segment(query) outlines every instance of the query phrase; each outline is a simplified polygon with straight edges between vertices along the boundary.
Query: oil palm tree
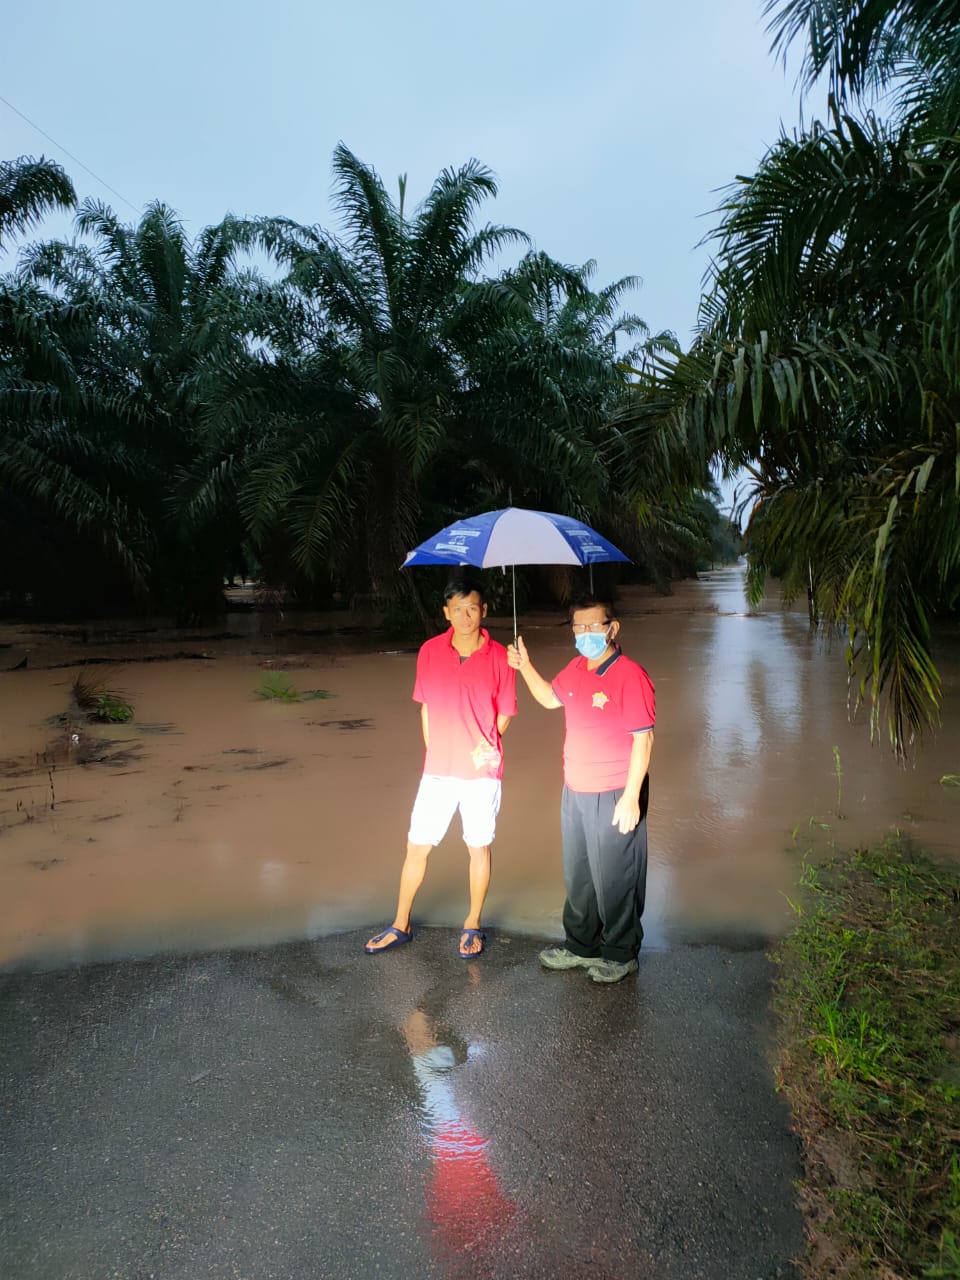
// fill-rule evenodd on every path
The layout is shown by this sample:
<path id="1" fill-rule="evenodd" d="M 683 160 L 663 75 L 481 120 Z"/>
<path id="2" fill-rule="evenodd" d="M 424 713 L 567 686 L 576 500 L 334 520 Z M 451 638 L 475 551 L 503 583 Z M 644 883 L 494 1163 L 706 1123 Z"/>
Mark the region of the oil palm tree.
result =
<path id="1" fill-rule="evenodd" d="M 647 332 L 642 320 L 619 312 L 620 298 L 637 282 L 627 277 L 596 293 L 589 287 L 596 264 L 568 268 L 541 252 L 530 253 L 501 276 L 501 286 L 513 302 L 500 325 L 484 336 L 471 353 L 454 445 L 465 482 L 473 474 L 485 476 L 476 504 L 505 502 L 509 493 L 516 504 L 564 511 L 589 520 L 604 507 L 608 481 L 599 448 L 610 408 L 624 391 L 625 377 L 617 349 L 618 338 Z M 469 502 L 468 489 L 450 497 Z"/>
<path id="2" fill-rule="evenodd" d="M 665 423 L 692 453 L 718 458 L 730 469 L 746 465 L 753 477 L 746 541 L 754 593 L 768 572 L 780 576 L 787 596 L 806 591 L 814 618 L 846 627 L 855 696 L 869 699 L 874 731 L 886 720 L 894 750 L 902 754 L 915 732 L 936 719 L 941 694 L 928 631 L 932 615 L 955 605 L 960 584 L 960 500 L 955 422 L 960 411 L 955 241 L 960 205 L 958 138 L 929 133 L 924 121 L 945 119 L 933 80 L 926 111 L 893 112 L 887 124 L 867 110 L 857 116 L 834 103 L 831 123 L 779 141 L 751 178 L 737 181 L 721 208 L 714 263 L 693 349 L 647 380 L 633 413 L 636 425 L 646 417 Z M 883 59 L 894 37 L 923 60 L 928 28 L 899 21 L 905 7 L 868 38 L 861 22 L 866 6 L 784 5 L 777 28 L 785 41 L 802 29 L 811 32 L 808 75 L 829 69 L 835 91 L 855 94 L 893 74 Z"/>
<path id="3" fill-rule="evenodd" d="M 808 91 L 826 76 L 831 97 L 840 104 L 849 100 L 866 101 L 888 93 L 893 111 L 923 120 L 938 116 L 942 133 L 952 106 L 954 128 L 960 93 L 956 72 L 960 55 L 960 6 L 956 0 L 872 0 L 868 3 L 837 2 L 833 0 L 767 0 L 764 11 L 770 19 L 769 30 L 774 34 L 774 49 L 784 56 L 797 41 L 805 46 L 799 80 Z"/>
<path id="4" fill-rule="evenodd" d="M 13 161 L 0 161 L 0 250 L 9 237 L 22 234 L 38 224 L 46 213 L 56 208 L 65 209 L 72 208 L 77 201 L 73 186 L 64 170 L 54 162 L 43 157 L 23 156 Z"/>
<path id="5" fill-rule="evenodd" d="M 75 226 L 85 241 L 43 243 L 24 250 L 16 278 L 8 283 L 8 300 L 20 310 L 15 363 L 0 393 L 4 430 L 0 472 L 11 484 L 23 478 L 33 511 L 57 514 L 49 530 L 57 546 L 90 525 L 100 524 L 109 561 L 87 575 L 91 600 L 99 578 L 112 583 L 114 604 L 132 594 L 185 620 L 215 605 L 230 542 L 238 537 L 239 520 L 234 508 L 201 509 L 189 501 L 206 445 L 202 412 L 219 380 L 233 378 L 248 359 L 249 291 L 233 270 L 229 224 L 205 230 L 192 245 L 175 215 L 161 203 L 152 204 L 135 227 L 122 224 L 108 207 L 88 200 L 80 207 Z"/>
<path id="6" fill-rule="evenodd" d="M 419 206 L 409 211 L 403 178 L 395 201 L 375 171 L 341 144 L 334 153 L 335 198 L 344 229 L 339 237 L 318 226 L 303 226 L 281 219 L 261 219 L 242 228 L 245 243 L 268 248 L 287 269 L 288 314 L 297 313 L 302 329 L 274 335 L 276 360 L 262 372 L 273 385 L 284 388 L 283 406 L 271 418 L 244 485 L 244 509 L 259 539 L 285 538 L 295 561 L 309 574 L 322 570 L 341 578 L 351 589 L 389 596 L 397 587 L 396 568 L 418 535 L 424 476 L 444 453 L 472 351 L 499 328 L 518 303 L 509 291 L 480 273 L 495 252 L 525 238 L 518 230 L 500 226 L 474 227 L 476 211 L 498 190 L 492 174 L 475 160 L 440 174 Z"/>
<path id="7" fill-rule="evenodd" d="M 629 389 L 634 371 L 654 351 L 675 348 L 673 334 L 651 335 L 643 319 L 620 308 L 625 295 L 640 283 L 636 277 L 625 277 L 595 291 L 593 261 L 574 267 L 564 266 L 542 253 L 530 253 L 502 277 L 502 284 L 514 293 L 520 305 L 515 318 L 479 346 L 463 405 L 457 470 L 466 493 L 472 483 L 478 489 L 471 506 L 516 504 L 571 513 L 601 529 L 643 567 L 652 570 L 644 554 L 645 540 L 636 497 L 620 483 L 617 455 L 622 440 L 613 420 Z"/>

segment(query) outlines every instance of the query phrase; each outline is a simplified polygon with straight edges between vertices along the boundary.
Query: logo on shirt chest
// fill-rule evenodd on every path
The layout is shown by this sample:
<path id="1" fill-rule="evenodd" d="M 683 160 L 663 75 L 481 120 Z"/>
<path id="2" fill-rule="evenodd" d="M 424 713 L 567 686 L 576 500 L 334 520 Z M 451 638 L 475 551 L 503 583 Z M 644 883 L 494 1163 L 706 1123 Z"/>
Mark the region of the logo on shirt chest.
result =
<path id="1" fill-rule="evenodd" d="M 593 694 L 592 701 L 592 707 L 597 708 L 602 710 L 609 701 L 610 700 L 606 694 L 602 691 L 598 691 Z"/>

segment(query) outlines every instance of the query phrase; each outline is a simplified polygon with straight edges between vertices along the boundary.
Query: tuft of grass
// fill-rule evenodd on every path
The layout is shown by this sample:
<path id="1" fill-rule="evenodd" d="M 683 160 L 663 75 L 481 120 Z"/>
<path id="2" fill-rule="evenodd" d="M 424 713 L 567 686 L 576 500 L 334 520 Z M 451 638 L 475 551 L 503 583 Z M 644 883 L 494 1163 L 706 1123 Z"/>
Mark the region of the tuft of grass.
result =
<path id="1" fill-rule="evenodd" d="M 104 675 L 82 670 L 74 679 L 71 686 L 71 696 L 76 707 L 83 712 L 88 720 L 106 723 L 126 723 L 133 719 L 134 708 L 121 691 L 107 689 Z"/>
<path id="2" fill-rule="evenodd" d="M 325 699 L 334 696 L 328 691 L 320 689 L 307 690 L 302 692 L 298 691 L 289 676 L 283 672 L 268 672 L 263 677 L 255 692 L 260 698 L 283 701 L 300 702 L 318 699 Z"/>
<path id="3" fill-rule="evenodd" d="M 779 1024 L 779 1079 L 803 1145 L 804 1169 L 801 1197 L 807 1215 L 810 1253 L 805 1266 L 808 1277 L 866 1280 L 881 1276 L 936 1280 L 960 1275 L 960 871 L 940 866 L 893 840 L 878 848 L 843 855 L 816 869 L 805 867 L 795 930 L 778 944 L 774 957 L 779 967 L 774 1004 Z"/>
<path id="4" fill-rule="evenodd" d="M 102 674 L 82 669 L 75 677 L 71 685 L 71 696 L 77 707 L 84 711 L 89 711 L 95 706 L 97 698 L 105 691 L 105 680 Z"/>
<path id="5" fill-rule="evenodd" d="M 837 817 L 841 818 L 844 816 L 841 811 L 842 797 L 842 781 L 843 773 L 840 753 L 838 745 L 833 745 L 834 768 L 837 785 L 837 796 L 836 807 Z"/>
<path id="6" fill-rule="evenodd" d="M 105 693 L 98 696 L 96 703 L 90 714 L 92 718 L 105 723 L 126 723 L 133 719 L 134 707 L 118 694 Z"/>
<path id="7" fill-rule="evenodd" d="M 258 696 L 266 699 L 295 701 L 299 696 L 289 676 L 281 672 L 272 672 L 264 675 L 255 691 Z"/>

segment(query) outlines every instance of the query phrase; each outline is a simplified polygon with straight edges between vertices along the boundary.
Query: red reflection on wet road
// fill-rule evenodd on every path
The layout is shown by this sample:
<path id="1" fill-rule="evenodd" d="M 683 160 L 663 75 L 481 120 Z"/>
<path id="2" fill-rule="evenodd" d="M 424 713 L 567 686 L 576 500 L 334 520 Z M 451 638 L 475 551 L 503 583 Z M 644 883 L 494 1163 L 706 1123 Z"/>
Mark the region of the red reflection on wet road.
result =
<path id="1" fill-rule="evenodd" d="M 517 1207 L 503 1191 L 488 1159 L 488 1140 L 479 1133 L 464 1114 L 456 1094 L 454 1075 L 458 1062 L 454 1048 L 439 1041 L 435 1025 L 424 1011 L 416 1010 L 401 1028 L 411 1053 L 412 1064 L 421 1095 L 425 1137 L 431 1162 L 426 1188 L 426 1215 L 433 1251 L 448 1275 L 482 1275 L 484 1261 L 491 1258 L 494 1245 L 517 1218 Z"/>

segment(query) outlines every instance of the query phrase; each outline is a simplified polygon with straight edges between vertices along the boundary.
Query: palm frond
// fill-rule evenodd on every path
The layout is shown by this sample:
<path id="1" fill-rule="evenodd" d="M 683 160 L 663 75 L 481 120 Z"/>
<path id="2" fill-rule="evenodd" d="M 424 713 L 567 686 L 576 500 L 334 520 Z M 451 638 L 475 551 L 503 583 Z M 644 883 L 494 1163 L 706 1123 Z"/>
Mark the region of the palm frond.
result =
<path id="1" fill-rule="evenodd" d="M 43 157 L 23 156 L 13 161 L 0 161 L 0 246 L 8 236 L 22 234 L 40 223 L 47 212 L 57 208 L 68 209 L 76 204 L 76 195 L 72 183 L 60 165 Z"/>

